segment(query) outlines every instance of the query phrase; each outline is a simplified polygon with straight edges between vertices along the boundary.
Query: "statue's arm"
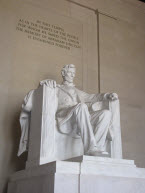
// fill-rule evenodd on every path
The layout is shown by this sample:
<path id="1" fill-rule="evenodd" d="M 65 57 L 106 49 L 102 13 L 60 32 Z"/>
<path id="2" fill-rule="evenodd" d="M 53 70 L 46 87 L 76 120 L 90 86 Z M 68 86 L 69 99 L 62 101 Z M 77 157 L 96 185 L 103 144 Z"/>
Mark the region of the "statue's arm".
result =
<path id="1" fill-rule="evenodd" d="M 85 93 L 86 102 L 88 99 L 88 102 L 97 102 L 106 100 L 113 101 L 118 99 L 118 95 L 115 93 L 103 93 L 91 94 Z"/>
<path id="2" fill-rule="evenodd" d="M 91 103 L 107 100 L 112 100 L 110 101 L 116 100 L 118 99 L 118 95 L 115 93 L 104 93 L 90 94 L 87 93 L 78 89 L 77 90 L 77 91 L 79 95 L 83 102 L 87 103 Z"/>

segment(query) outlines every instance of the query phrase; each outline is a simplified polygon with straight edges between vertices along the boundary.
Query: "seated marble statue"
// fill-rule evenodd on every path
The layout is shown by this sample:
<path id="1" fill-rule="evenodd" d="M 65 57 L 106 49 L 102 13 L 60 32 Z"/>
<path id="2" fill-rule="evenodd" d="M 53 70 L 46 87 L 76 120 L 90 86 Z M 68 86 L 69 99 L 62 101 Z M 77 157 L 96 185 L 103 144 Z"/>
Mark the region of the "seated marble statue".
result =
<path id="1" fill-rule="evenodd" d="M 115 135 L 111 125 L 112 123 L 112 112 L 108 109 L 97 109 L 98 101 L 117 101 L 119 96 L 115 93 L 95 94 L 89 94 L 76 88 L 73 82 L 75 77 L 76 71 L 75 65 L 69 64 L 63 67 L 62 71 L 62 75 L 63 81 L 61 85 L 57 84 L 56 81 L 48 79 L 40 82 L 40 85 L 44 85 L 52 89 L 56 89 L 56 95 L 58 99 L 57 107 L 55 115 L 55 119 L 57 123 L 58 130 L 62 133 L 72 135 L 72 137 L 77 136 L 81 137 L 84 149 L 84 155 L 90 155 L 95 156 L 99 153 L 104 154 L 108 154 L 105 147 L 106 141 L 108 138 L 111 142 Z M 18 155 L 24 152 L 27 148 L 28 133 L 28 129 L 26 129 L 28 123 L 25 123 L 20 120 L 22 129 L 22 133 L 21 138 Z M 32 103 L 32 99 L 30 100 L 31 96 L 33 96 L 34 90 L 25 97 L 21 117 L 25 117 L 24 113 L 32 111 L 28 108 L 27 108 L 28 97 L 29 99 L 29 103 Z"/>

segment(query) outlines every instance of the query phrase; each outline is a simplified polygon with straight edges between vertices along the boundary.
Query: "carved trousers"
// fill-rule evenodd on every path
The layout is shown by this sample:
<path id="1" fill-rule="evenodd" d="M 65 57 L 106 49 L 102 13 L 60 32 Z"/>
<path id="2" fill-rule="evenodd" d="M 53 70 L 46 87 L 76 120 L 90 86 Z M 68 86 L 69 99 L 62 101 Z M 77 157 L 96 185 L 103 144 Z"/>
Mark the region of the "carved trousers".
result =
<path id="1" fill-rule="evenodd" d="M 77 127 L 81 136 L 84 146 L 84 152 L 87 152 L 95 147 L 96 147 L 98 151 L 105 151 L 105 145 L 107 134 L 109 130 L 109 126 L 111 121 L 111 112 L 108 110 L 102 110 L 96 111 L 90 114 L 88 110 L 88 108 L 86 104 L 82 103 L 78 105 L 74 112 L 74 114 L 76 118 Z"/>

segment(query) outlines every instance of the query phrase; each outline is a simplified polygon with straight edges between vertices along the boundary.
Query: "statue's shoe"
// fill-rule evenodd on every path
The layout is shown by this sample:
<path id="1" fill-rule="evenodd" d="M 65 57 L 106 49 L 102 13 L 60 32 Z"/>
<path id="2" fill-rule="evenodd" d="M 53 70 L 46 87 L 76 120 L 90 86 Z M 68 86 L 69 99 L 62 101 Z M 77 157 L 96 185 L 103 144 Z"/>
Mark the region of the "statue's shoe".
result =
<path id="1" fill-rule="evenodd" d="M 101 152 L 103 155 L 109 155 L 109 153 L 105 151 Z"/>
<path id="2" fill-rule="evenodd" d="M 86 155 L 93 156 L 100 156 L 103 155 L 101 156 L 105 155 L 103 156 L 107 155 L 105 156 L 109 155 L 109 153 L 104 151 L 105 152 L 91 152 L 88 154 Z"/>
<path id="3" fill-rule="evenodd" d="M 108 155 L 110 154 L 108 152 L 99 150 L 95 147 L 94 148 L 89 150 L 85 155 L 94 156 L 98 156 L 105 155 L 103 156 Z"/>

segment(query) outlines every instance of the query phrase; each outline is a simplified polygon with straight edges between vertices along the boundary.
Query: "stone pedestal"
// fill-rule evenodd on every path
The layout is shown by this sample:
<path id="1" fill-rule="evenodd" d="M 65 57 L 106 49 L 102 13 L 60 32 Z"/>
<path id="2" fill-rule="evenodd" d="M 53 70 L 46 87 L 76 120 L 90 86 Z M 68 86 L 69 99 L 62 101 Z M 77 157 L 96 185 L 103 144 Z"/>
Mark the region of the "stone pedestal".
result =
<path id="1" fill-rule="evenodd" d="M 98 157 L 86 156 L 79 157 L 64 161 L 58 161 L 35 167 L 29 168 L 25 170 L 17 172 L 12 176 L 10 180 L 8 189 L 8 193 L 117 193 L 145 193 L 145 169 L 136 167 L 133 160 L 115 159 Z"/>

